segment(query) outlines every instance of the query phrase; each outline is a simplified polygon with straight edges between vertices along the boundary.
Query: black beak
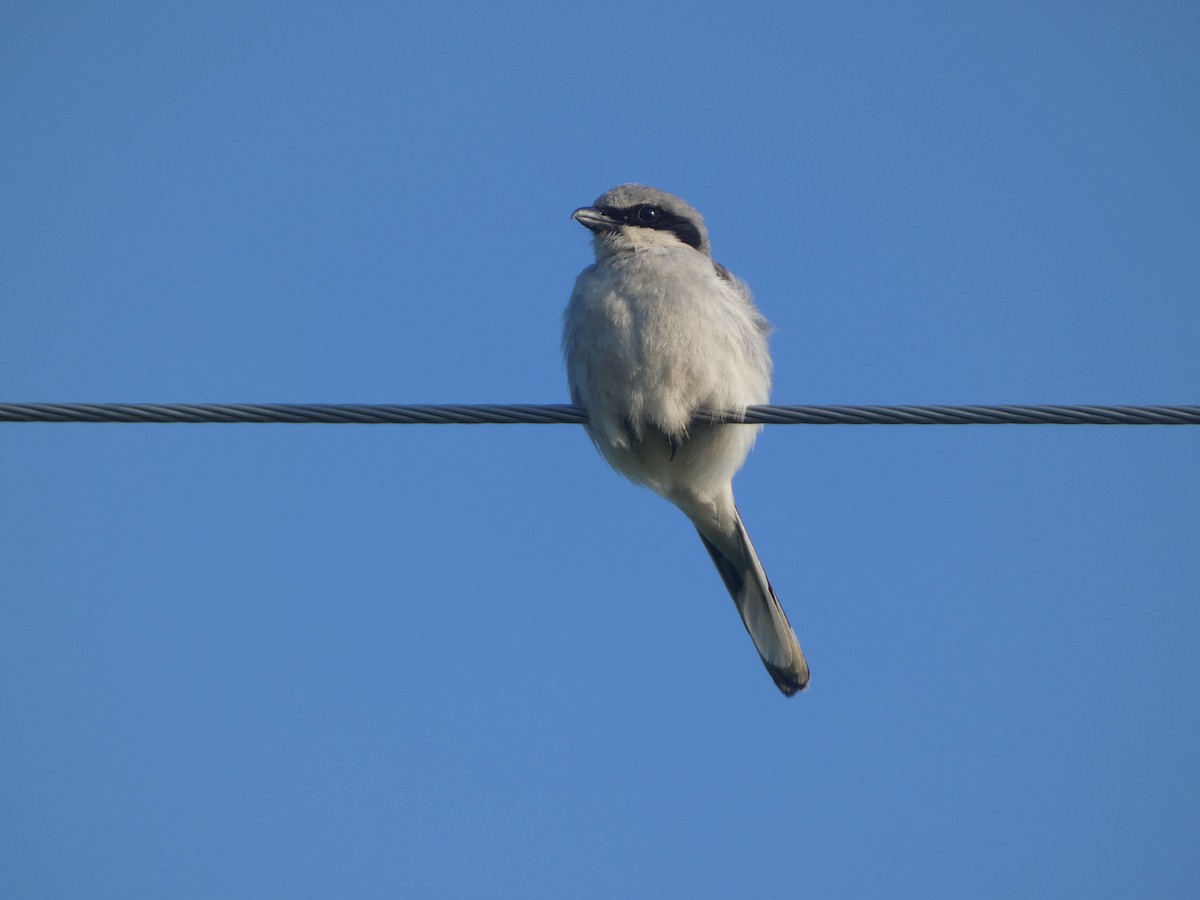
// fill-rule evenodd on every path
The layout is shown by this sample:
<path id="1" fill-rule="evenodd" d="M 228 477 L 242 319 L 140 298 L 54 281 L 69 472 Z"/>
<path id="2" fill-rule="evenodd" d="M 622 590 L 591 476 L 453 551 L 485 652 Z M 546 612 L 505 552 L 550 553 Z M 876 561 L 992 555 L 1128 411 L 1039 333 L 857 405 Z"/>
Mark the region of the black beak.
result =
<path id="1" fill-rule="evenodd" d="M 591 207 L 584 207 L 574 211 L 571 217 L 593 232 L 598 234 L 614 232 L 624 224 L 622 220 L 615 218 L 599 209 Z"/>

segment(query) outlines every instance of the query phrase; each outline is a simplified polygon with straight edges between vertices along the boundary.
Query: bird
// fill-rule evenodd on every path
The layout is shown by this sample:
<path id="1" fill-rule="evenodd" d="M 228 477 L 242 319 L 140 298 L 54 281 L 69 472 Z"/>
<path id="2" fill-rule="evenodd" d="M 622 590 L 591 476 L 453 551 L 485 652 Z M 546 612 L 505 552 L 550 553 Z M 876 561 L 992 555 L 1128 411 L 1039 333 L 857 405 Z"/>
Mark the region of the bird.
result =
<path id="1" fill-rule="evenodd" d="M 591 232 L 595 261 L 580 272 L 564 313 L 563 352 L 572 403 L 586 410 L 586 432 L 604 459 L 622 476 L 670 501 L 689 518 L 717 569 L 771 678 L 786 697 L 807 688 L 809 667 L 791 625 L 767 577 L 735 503 L 731 480 L 744 462 L 762 426 L 713 422 L 700 413 L 744 413 L 747 406 L 768 402 L 773 368 L 767 341 L 772 328 L 755 305 L 749 287 L 713 259 L 706 225 L 700 213 L 681 198 L 654 187 L 631 183 L 615 186 L 571 216 Z"/>

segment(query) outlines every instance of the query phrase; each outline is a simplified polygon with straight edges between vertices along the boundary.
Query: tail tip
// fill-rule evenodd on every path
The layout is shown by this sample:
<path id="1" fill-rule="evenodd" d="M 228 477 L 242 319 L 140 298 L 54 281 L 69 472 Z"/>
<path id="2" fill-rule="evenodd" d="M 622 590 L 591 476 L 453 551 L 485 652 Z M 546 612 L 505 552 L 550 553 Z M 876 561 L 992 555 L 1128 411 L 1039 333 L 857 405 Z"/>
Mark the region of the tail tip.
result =
<path id="1" fill-rule="evenodd" d="M 807 689 L 809 682 L 809 671 L 806 665 L 796 670 L 786 670 L 764 662 L 767 669 L 780 691 L 786 696 L 790 697 Z"/>

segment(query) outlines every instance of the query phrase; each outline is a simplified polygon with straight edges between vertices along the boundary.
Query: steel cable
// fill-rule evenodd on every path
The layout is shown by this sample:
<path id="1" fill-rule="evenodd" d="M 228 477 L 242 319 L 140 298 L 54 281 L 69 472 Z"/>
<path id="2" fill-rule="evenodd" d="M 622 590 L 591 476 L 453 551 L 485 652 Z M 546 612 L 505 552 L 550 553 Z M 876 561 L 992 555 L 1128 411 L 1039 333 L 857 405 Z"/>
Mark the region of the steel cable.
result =
<path id="1" fill-rule="evenodd" d="M 587 413 L 580 407 L 564 404 L 373 405 L 369 404 L 194 404 L 0 403 L 0 422 L 84 423 L 285 424 L 584 424 Z M 974 425 L 982 424 L 1059 425 L 1200 425 L 1200 406 L 1001 405 L 930 406 L 836 405 L 764 405 L 748 407 L 744 415 L 717 412 L 700 414 L 702 419 L 721 422 L 784 425 Z"/>

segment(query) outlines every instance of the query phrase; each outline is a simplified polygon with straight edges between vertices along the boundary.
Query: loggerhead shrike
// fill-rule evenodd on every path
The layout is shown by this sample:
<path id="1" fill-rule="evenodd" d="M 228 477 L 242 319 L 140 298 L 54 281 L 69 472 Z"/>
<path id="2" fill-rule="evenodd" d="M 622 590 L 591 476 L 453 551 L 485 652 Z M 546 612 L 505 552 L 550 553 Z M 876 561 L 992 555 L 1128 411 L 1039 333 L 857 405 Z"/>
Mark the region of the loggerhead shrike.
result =
<path id="1" fill-rule="evenodd" d="M 772 365 L 767 345 L 770 326 L 757 309 L 746 286 L 712 258 L 704 220 L 694 208 L 671 194 L 646 186 L 625 183 L 601 195 L 592 206 L 576 210 L 571 217 L 594 233 L 595 262 L 580 273 L 565 313 L 563 346 L 572 401 L 588 411 L 587 432 L 601 454 L 620 474 L 671 501 L 691 519 L 718 570 L 767 669 L 781 691 L 789 696 L 806 687 L 810 673 L 802 650 L 756 554 L 734 502 L 731 480 L 743 463 L 761 426 L 711 423 L 696 419 L 697 412 L 744 411 L 748 405 L 768 402 Z"/>

